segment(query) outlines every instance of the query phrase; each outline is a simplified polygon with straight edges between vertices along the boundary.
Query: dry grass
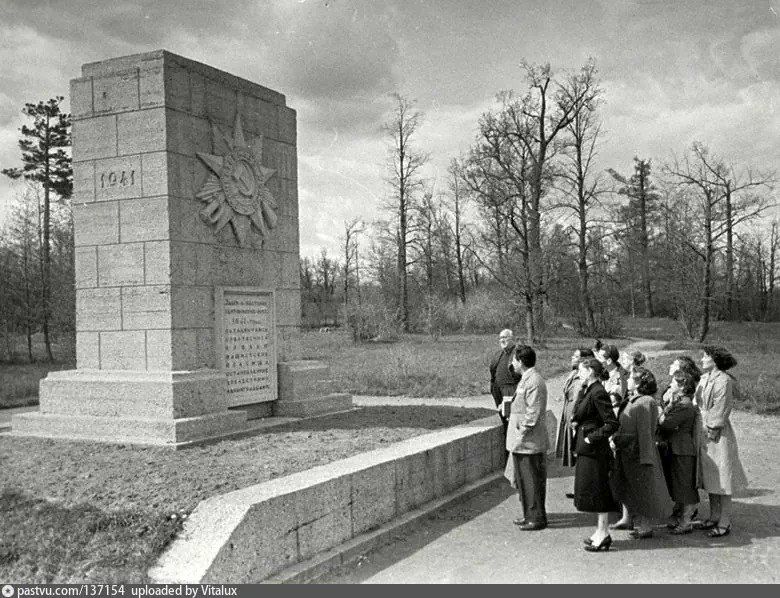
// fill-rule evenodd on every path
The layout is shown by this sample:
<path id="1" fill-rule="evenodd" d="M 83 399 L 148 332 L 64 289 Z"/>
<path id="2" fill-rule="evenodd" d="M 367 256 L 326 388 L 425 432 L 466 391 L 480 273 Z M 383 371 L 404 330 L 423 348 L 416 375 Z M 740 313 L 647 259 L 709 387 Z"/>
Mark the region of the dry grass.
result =
<path id="1" fill-rule="evenodd" d="M 738 364 L 731 372 L 740 381 L 741 397 L 736 406 L 740 409 L 760 414 L 773 415 L 780 414 L 780 323 L 738 322 L 716 322 L 704 344 L 726 347 L 738 359 Z M 626 328 L 638 336 L 642 335 L 646 338 L 655 338 L 668 341 L 665 348 L 689 355 L 699 362 L 701 345 L 683 337 L 680 327 L 669 319 L 627 319 Z M 666 380 L 668 367 L 672 357 L 649 360 L 649 367 L 662 380 Z"/>
<path id="2" fill-rule="evenodd" d="M 304 359 L 315 359 L 328 362 L 331 367 L 331 375 L 345 392 L 362 395 L 432 397 L 460 397 L 481 395 L 489 392 L 489 378 L 488 365 L 491 358 L 498 349 L 497 335 L 450 335 L 435 339 L 422 335 L 406 335 L 399 342 L 353 344 L 346 332 L 306 332 L 304 336 Z M 591 340 L 573 336 L 551 338 L 542 346 L 537 347 L 537 368 L 549 379 L 568 370 L 572 350 L 581 345 L 590 346 Z M 620 346 L 626 346 L 627 340 L 611 340 Z"/>
<path id="3" fill-rule="evenodd" d="M 54 363 L 35 363 L 31 364 L 0 364 L 0 408 L 7 408 L 38 404 L 38 394 L 39 382 L 50 371 L 72 368 L 74 364 Z"/>
<path id="4" fill-rule="evenodd" d="M 492 415 L 492 410 L 445 407 L 372 407 L 272 428 L 252 436 L 179 451 L 162 448 L 143 448 L 0 436 L 0 579 L 21 583 L 105 581 L 144 582 L 147 568 L 153 563 L 179 528 L 178 521 L 203 499 L 310 468 L 422 434 Z"/>

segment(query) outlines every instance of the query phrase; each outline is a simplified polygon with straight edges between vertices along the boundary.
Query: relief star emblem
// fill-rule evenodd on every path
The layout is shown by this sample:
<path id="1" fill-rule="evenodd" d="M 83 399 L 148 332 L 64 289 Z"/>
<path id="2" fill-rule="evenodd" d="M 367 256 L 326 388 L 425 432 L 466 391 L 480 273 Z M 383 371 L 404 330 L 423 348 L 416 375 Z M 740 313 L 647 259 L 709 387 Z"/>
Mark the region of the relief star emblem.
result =
<path id="1" fill-rule="evenodd" d="M 273 196 L 267 188 L 266 183 L 277 170 L 262 166 L 263 139 L 260 135 L 248 144 L 245 139 L 239 114 L 237 114 L 232 138 L 224 133 L 212 122 L 212 131 L 215 145 L 221 139 L 229 150 L 223 155 L 195 152 L 201 161 L 207 166 L 210 172 L 196 198 L 208 205 L 200 212 L 201 218 L 217 232 L 230 222 L 240 246 L 245 245 L 249 231 L 254 227 L 265 240 L 277 223 L 276 211 L 278 206 Z"/>

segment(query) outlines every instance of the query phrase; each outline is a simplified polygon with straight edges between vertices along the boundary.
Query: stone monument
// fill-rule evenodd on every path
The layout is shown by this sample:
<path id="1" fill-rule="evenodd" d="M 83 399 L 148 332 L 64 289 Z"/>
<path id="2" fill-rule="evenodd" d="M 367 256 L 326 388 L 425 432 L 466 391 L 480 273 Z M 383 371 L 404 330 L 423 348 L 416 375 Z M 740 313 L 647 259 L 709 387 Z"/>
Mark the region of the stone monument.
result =
<path id="1" fill-rule="evenodd" d="M 40 412 L 13 416 L 12 434 L 159 445 L 182 446 L 251 429 L 251 419 L 273 416 L 304 416 L 352 408 L 350 396 L 333 392 L 324 363 L 299 360 L 300 304 L 296 134 L 296 115 L 280 93 L 163 50 L 83 65 L 81 77 L 70 82 L 73 120 L 74 210 L 76 254 L 77 370 L 50 373 L 40 384 Z"/>

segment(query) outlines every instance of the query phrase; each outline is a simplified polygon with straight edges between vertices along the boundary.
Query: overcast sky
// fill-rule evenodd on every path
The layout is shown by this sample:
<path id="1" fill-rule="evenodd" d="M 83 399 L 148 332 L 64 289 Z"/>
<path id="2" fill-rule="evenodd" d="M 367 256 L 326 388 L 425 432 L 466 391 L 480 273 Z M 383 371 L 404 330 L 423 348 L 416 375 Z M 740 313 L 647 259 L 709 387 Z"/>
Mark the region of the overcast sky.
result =
<path id="1" fill-rule="evenodd" d="M 469 148 L 479 115 L 491 105 L 498 90 L 522 88 L 521 60 L 550 63 L 558 69 L 579 67 L 590 55 L 596 59 L 605 88 L 603 165 L 628 173 L 633 155 L 652 158 L 659 165 L 674 152 L 681 153 L 694 140 L 704 141 L 720 156 L 759 168 L 778 169 L 780 155 L 780 0 L 448 0 L 391 0 L 371 1 L 319 0 L 147 1 L 1 0 L 0 9 L 0 167 L 19 165 L 17 141 L 23 103 L 68 94 L 68 80 L 79 76 L 82 63 L 162 48 L 235 74 L 284 93 L 298 115 L 299 184 L 302 255 L 313 255 L 321 245 L 335 251 L 344 220 L 356 216 L 373 221 L 388 190 L 384 182 L 387 150 L 380 129 L 396 91 L 416 100 L 426 119 L 419 137 L 420 147 L 432 154 L 428 175 L 443 182 L 448 160 Z M 14 190 L 5 176 L 0 182 L 0 217 Z"/>

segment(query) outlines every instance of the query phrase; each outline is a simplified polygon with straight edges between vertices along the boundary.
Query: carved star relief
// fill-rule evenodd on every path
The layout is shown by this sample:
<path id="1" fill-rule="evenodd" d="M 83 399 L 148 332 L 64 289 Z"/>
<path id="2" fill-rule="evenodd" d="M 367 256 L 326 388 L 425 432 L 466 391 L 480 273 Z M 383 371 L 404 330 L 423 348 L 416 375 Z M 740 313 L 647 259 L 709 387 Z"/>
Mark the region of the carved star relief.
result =
<path id="1" fill-rule="evenodd" d="M 262 166 L 263 136 L 258 136 L 250 143 L 246 143 L 239 114 L 237 114 L 232 138 L 221 131 L 217 125 L 212 123 L 213 142 L 215 147 L 221 139 L 229 150 L 223 155 L 195 152 L 201 161 L 207 166 L 210 172 L 196 198 L 207 204 L 199 216 L 217 232 L 230 222 L 240 246 L 245 246 L 249 231 L 254 227 L 265 240 L 277 223 L 276 211 L 278 206 L 273 196 L 266 186 L 266 182 L 275 174 L 276 170 Z"/>

